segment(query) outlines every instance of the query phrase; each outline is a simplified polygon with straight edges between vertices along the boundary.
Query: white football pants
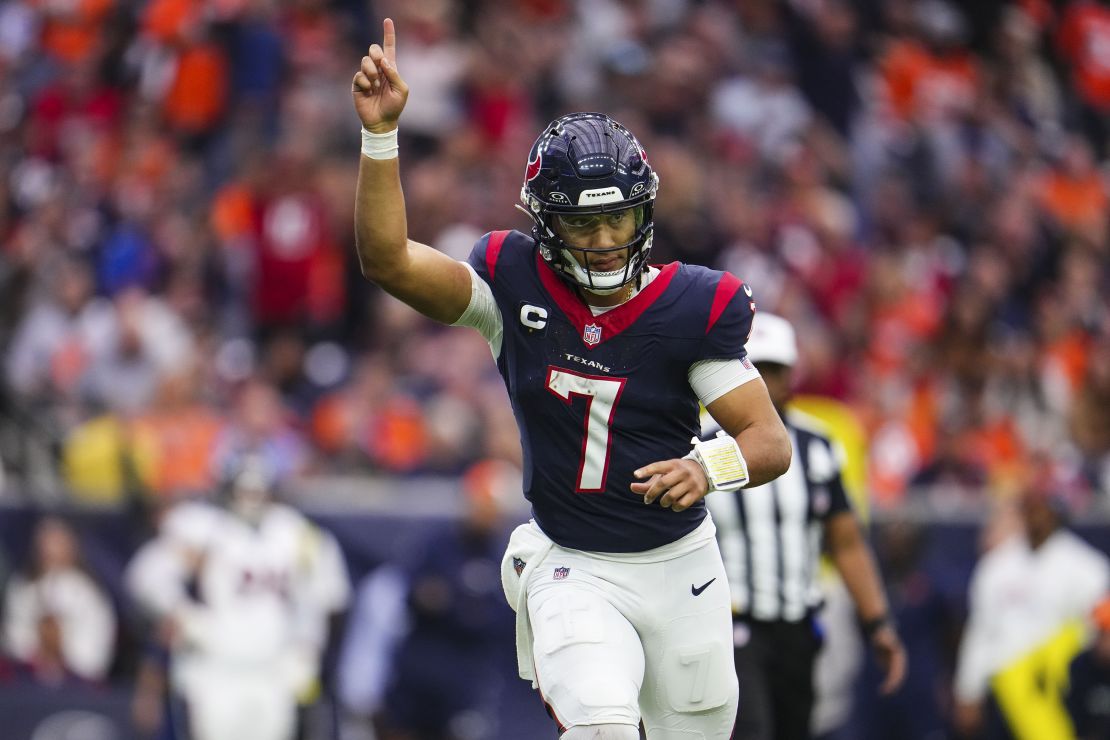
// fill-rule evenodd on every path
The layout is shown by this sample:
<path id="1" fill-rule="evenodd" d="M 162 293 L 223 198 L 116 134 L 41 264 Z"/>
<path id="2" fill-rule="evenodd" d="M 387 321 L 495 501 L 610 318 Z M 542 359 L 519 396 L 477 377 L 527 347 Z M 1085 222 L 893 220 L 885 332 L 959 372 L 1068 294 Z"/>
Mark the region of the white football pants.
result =
<path id="1" fill-rule="evenodd" d="M 697 530 L 669 545 L 641 553 L 615 554 L 590 553 L 552 545 L 543 560 L 527 571 L 526 606 L 534 639 L 532 649 L 535 672 L 543 699 L 562 728 L 604 724 L 638 725 L 642 718 L 649 740 L 728 740 L 733 729 L 739 697 L 733 657 L 731 607 L 726 575 L 714 536 L 715 529 L 709 516 Z M 529 528 L 528 537 L 535 537 L 539 528 L 531 522 L 517 529 Z"/>

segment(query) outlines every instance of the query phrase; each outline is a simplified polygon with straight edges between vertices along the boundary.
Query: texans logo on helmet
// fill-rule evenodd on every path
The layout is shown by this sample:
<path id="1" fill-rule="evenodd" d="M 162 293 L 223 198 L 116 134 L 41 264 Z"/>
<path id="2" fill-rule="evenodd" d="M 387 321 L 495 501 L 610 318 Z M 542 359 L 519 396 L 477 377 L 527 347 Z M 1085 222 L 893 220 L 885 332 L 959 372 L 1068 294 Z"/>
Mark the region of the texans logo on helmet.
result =
<path id="1" fill-rule="evenodd" d="M 529 160 L 527 164 L 526 175 L 526 181 L 530 181 L 537 177 L 540 171 L 542 159 L 542 154 L 538 151 L 537 151 L 535 160 Z"/>

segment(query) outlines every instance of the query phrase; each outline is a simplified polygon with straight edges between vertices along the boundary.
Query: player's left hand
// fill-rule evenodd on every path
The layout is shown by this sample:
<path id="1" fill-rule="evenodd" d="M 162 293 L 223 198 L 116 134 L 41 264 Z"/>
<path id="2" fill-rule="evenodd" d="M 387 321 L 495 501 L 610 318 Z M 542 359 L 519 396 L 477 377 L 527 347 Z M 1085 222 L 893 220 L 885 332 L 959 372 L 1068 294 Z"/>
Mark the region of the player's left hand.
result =
<path id="1" fill-rule="evenodd" d="M 643 482 L 633 482 L 630 489 L 635 493 L 643 496 L 645 504 L 652 504 L 657 498 L 662 507 L 678 512 L 688 509 L 708 494 L 708 484 L 704 472 L 697 462 L 687 459 L 670 459 L 649 464 L 635 471 L 634 475 L 640 479 L 649 479 Z"/>
<path id="2" fill-rule="evenodd" d="M 882 695 L 888 695 L 896 691 L 903 683 L 907 668 L 907 656 L 903 645 L 895 629 L 889 623 L 879 628 L 871 637 L 871 645 L 880 668 L 885 672 L 885 678 L 879 689 Z"/>

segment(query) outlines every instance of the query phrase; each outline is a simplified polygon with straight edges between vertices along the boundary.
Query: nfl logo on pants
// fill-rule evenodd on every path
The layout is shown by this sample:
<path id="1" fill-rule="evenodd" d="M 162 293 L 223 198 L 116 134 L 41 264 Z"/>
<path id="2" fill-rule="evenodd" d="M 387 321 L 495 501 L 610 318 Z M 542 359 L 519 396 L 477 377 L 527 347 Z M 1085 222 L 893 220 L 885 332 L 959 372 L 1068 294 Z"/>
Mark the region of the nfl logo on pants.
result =
<path id="1" fill-rule="evenodd" d="M 569 575 L 570 569 L 569 567 L 558 567 L 554 569 L 553 580 L 561 580 L 565 579 Z"/>

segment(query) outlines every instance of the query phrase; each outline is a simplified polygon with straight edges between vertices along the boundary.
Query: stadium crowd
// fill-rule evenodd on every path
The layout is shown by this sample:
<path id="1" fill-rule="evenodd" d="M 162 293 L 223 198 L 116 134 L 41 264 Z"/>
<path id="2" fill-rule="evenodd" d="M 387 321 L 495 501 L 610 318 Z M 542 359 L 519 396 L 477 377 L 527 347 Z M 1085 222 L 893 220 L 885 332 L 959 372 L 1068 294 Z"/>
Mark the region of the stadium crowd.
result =
<path id="1" fill-rule="evenodd" d="M 479 234 L 475 223 L 523 223 L 513 211 L 530 132 L 559 111 L 602 108 L 639 131 L 668 196 L 661 202 L 654 259 L 694 261 L 729 269 L 757 287 L 760 305 L 794 320 L 802 341 L 803 391 L 843 400 L 860 420 L 870 444 L 869 487 L 878 503 L 897 504 L 916 484 L 953 483 L 971 493 L 1007 489 L 1019 462 L 1033 453 L 1051 455 L 1080 500 L 1110 487 L 1110 426 L 1101 410 L 1110 398 L 1110 351 L 1105 294 L 1108 271 L 1104 172 L 1110 67 L 1101 56 L 1110 10 L 1096 2 L 785 1 L 528 2 L 189 0 L 40 2 L 13 0 L 0 8 L 0 216 L 6 425 L 4 461 L 10 477 L 38 480 L 32 440 L 61 449 L 63 482 L 84 497 L 113 499 L 133 480 L 162 496 L 206 489 L 215 457 L 247 438 L 265 438 L 290 471 L 458 472 L 481 456 L 514 456 L 517 444 L 482 341 L 417 319 L 359 281 L 350 244 L 357 133 L 348 109 L 345 64 L 366 42 L 375 17 L 388 11 L 407 32 L 399 61 L 415 91 L 401 132 L 412 236 L 461 257 Z"/>
<path id="2" fill-rule="evenodd" d="M 6 0 L 0 14 L 0 495 L 49 501 L 60 491 L 81 502 L 172 501 L 213 491 L 228 463 L 245 451 L 261 452 L 284 480 L 315 474 L 458 475 L 480 460 L 520 458 L 515 424 L 481 336 L 432 325 L 362 280 L 352 243 L 359 124 L 349 108 L 350 70 L 388 14 L 404 32 L 397 62 L 413 89 L 400 130 L 410 236 L 463 259 L 485 224 L 528 224 L 514 209 L 532 136 L 545 121 L 569 110 L 603 110 L 637 131 L 661 180 L 653 261 L 685 260 L 730 270 L 755 287 L 759 307 L 789 318 L 798 329 L 800 394 L 835 399 L 856 419 L 867 445 L 866 488 L 874 505 L 896 511 L 925 489 L 973 505 L 1014 496 L 1023 487 L 1027 460 L 1051 461 L 1053 488 L 1076 511 L 1110 504 L 1110 189 L 1110 5 L 1086 0 L 416 0 Z M 40 534 L 35 578 L 54 567 L 82 587 L 87 604 L 104 600 L 74 561 L 72 535 L 55 522 Z M 109 626 L 93 654 L 74 657 L 72 672 L 99 679 L 112 649 Z M 68 651 L 56 635 L 51 659 L 35 668 L 51 675 Z"/>

